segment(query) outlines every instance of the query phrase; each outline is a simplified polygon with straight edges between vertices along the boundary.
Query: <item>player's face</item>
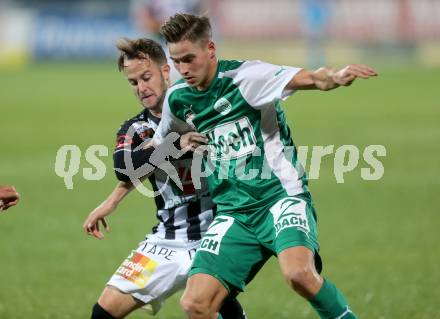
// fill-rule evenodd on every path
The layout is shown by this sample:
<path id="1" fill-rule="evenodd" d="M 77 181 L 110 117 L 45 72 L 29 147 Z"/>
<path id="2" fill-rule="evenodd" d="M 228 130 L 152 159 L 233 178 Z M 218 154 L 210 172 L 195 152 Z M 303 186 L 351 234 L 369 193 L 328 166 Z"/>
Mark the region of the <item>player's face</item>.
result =
<path id="1" fill-rule="evenodd" d="M 144 107 L 152 111 L 160 112 L 169 81 L 169 66 L 165 65 L 161 67 L 149 59 L 132 59 L 124 61 L 124 72 L 132 88 L 134 93 Z"/>
<path id="2" fill-rule="evenodd" d="M 215 46 L 213 42 L 200 41 L 194 43 L 188 40 L 185 40 L 174 43 L 169 43 L 168 46 L 170 54 L 170 57 L 173 61 L 176 69 L 188 84 L 194 87 L 202 89 L 206 88 L 212 79 L 213 73 L 215 74 L 215 63 L 216 59 L 215 52 Z"/>

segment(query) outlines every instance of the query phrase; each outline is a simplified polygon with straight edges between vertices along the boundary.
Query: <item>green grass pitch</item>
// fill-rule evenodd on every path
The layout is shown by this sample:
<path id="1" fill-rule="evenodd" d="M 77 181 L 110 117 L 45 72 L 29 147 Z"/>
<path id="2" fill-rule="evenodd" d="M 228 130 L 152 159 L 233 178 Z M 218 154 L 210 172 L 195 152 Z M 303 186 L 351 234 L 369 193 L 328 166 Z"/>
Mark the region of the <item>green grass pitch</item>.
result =
<path id="1" fill-rule="evenodd" d="M 81 227 L 84 218 L 113 188 L 115 181 L 111 167 L 111 156 L 103 158 L 107 166 L 107 176 L 101 181 L 85 181 L 81 169 L 91 166 L 84 160 L 84 152 L 91 144 L 104 144 L 112 151 L 116 131 L 122 121 L 137 113 L 140 109 L 123 77 L 112 64 L 40 64 L 15 72 L 0 72 L 0 147 L 0 184 L 15 184 L 22 196 L 21 204 L 0 216 L 0 318 L 87 318 L 106 281 L 123 259 L 154 225 L 154 202 L 133 192 L 110 219 L 111 231 L 102 242 L 85 235 Z M 379 70 L 380 78 L 355 83 L 352 87 L 329 92 L 299 92 L 283 104 L 297 145 L 356 145 L 362 150 L 369 144 L 380 144 L 386 146 L 387 156 L 381 159 L 385 168 L 384 177 L 377 181 L 363 181 L 359 170 L 367 165 L 361 160 L 358 167 L 345 175 L 345 184 L 337 184 L 333 175 L 333 156 L 323 158 L 320 179 L 311 181 L 311 188 L 318 211 L 321 251 L 324 261 L 324 276 L 332 279 L 343 292 L 360 318 L 395 318 L 427 319 L 440 318 L 438 303 L 440 299 L 439 195 L 440 187 L 440 112 L 438 94 L 440 70 L 410 68 L 398 70 Z M 272 318 L 317 318 L 307 303 L 288 289 L 281 276 L 275 259 L 272 259 L 239 298 L 251 319 Z M 55 156 L 59 147 L 65 144 L 77 144 L 83 153 L 79 173 L 73 178 L 74 190 L 68 190 L 54 171 Z M 161 319 L 184 318 L 178 306 L 178 294 L 169 300 L 157 317 Z M 144 312 L 137 312 L 129 318 L 145 318 Z"/>

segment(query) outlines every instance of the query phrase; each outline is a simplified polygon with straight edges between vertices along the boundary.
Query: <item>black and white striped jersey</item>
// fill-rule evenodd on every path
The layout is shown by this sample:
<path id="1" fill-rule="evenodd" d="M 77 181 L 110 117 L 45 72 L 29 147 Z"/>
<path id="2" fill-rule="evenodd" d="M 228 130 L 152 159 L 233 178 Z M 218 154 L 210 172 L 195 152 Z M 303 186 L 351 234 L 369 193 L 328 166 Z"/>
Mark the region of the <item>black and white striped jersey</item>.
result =
<path id="1" fill-rule="evenodd" d="M 161 238 L 185 240 L 199 240 L 206 231 L 213 218 L 215 208 L 208 191 L 206 181 L 202 180 L 201 189 L 195 189 L 191 176 L 192 153 L 188 152 L 177 160 L 170 159 L 178 174 L 183 187 L 183 191 L 169 178 L 165 172 L 158 168 L 152 168 L 152 174 L 148 177 L 154 191 L 161 190 L 158 195 L 154 197 L 157 211 L 158 224 L 152 228 L 152 232 Z M 117 141 L 113 155 L 115 174 L 120 181 L 130 181 L 130 176 L 125 173 L 120 173 L 129 165 L 136 169 L 144 165 L 154 165 L 149 162 L 153 149 L 144 149 L 139 146 L 152 138 L 160 120 L 147 110 L 145 110 L 127 121 L 121 126 L 117 134 Z M 128 165 L 127 160 L 132 162 Z"/>

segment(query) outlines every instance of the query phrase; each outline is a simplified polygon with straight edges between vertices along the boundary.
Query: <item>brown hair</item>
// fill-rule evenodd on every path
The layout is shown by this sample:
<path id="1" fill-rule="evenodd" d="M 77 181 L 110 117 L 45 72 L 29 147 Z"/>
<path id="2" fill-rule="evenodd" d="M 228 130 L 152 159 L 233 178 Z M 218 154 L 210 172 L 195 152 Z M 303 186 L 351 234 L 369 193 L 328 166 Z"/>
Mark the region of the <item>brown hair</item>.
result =
<path id="1" fill-rule="evenodd" d="M 175 43 L 184 40 L 188 40 L 194 42 L 201 40 L 209 41 L 212 35 L 211 32 L 211 25 L 208 17 L 182 13 L 178 13 L 173 16 L 161 26 L 160 30 L 160 34 L 164 37 L 167 43 Z"/>
<path id="2" fill-rule="evenodd" d="M 149 59 L 154 62 L 161 66 L 165 65 L 167 63 L 167 59 L 165 53 L 160 44 L 153 40 L 145 38 L 135 39 L 134 40 L 125 38 L 120 38 L 117 43 L 116 46 L 120 53 L 118 60 L 118 68 L 121 72 L 124 68 L 124 61 L 128 59 Z"/>

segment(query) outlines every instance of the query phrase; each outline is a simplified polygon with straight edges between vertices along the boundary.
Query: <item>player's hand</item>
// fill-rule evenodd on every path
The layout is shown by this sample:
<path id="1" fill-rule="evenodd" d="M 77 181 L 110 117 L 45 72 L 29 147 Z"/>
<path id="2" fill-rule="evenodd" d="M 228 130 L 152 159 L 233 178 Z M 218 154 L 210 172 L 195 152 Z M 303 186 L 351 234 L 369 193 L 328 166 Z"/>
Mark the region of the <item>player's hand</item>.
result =
<path id="1" fill-rule="evenodd" d="M 151 137 L 151 139 L 144 143 L 143 145 L 143 149 L 145 149 L 154 148 L 155 146 L 153 139 Z"/>
<path id="2" fill-rule="evenodd" d="M 356 78 L 368 79 L 373 76 L 378 76 L 377 72 L 372 68 L 365 65 L 359 64 L 350 64 L 344 68 L 337 71 L 332 75 L 332 80 L 337 84 L 341 86 L 347 86 L 351 85 Z"/>
<path id="3" fill-rule="evenodd" d="M 207 137 L 203 134 L 196 132 L 189 132 L 181 136 L 180 141 L 180 146 L 182 150 L 189 151 L 189 150 L 194 151 L 200 146 L 205 145 L 209 142 L 208 141 Z"/>
<path id="4" fill-rule="evenodd" d="M 8 208 L 17 204 L 20 198 L 19 194 L 13 186 L 5 185 L 4 186 L 0 186 L 0 211 L 7 210 Z"/>
<path id="5" fill-rule="evenodd" d="M 116 208 L 109 205 L 101 205 L 91 212 L 83 224 L 83 228 L 86 234 L 90 235 L 98 239 L 104 239 L 104 235 L 100 229 L 100 223 L 108 233 L 110 228 L 108 223 L 105 218 L 108 215 Z"/>

